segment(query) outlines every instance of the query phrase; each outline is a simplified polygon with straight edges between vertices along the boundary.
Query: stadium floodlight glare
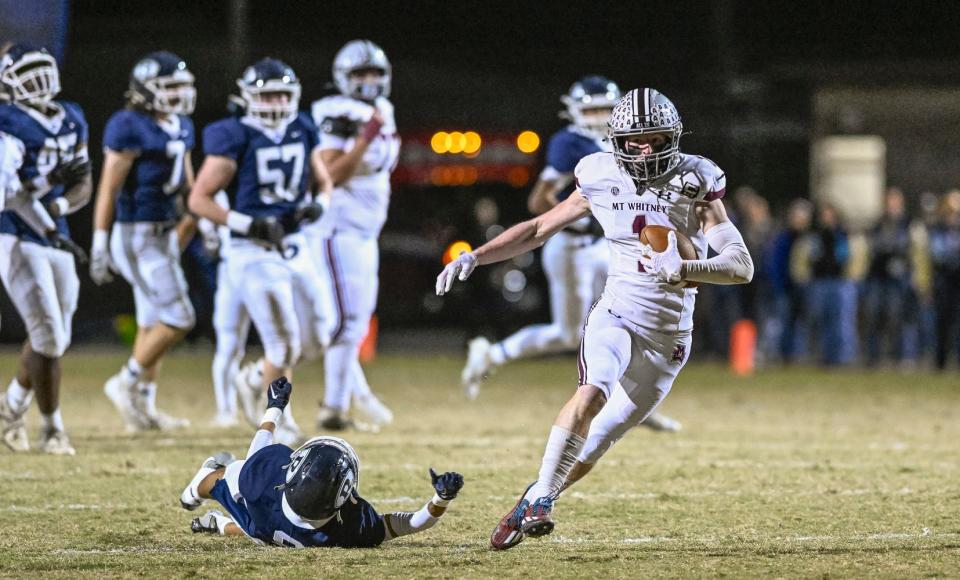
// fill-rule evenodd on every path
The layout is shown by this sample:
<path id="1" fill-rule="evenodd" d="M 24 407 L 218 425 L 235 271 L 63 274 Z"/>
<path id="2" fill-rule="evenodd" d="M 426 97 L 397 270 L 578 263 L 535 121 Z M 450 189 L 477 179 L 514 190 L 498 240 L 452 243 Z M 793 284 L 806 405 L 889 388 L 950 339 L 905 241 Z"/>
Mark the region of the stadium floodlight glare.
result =
<path id="1" fill-rule="evenodd" d="M 464 134 L 458 131 L 449 133 L 450 143 L 448 150 L 449 154 L 458 154 L 464 152 L 467 140 Z"/>
<path id="2" fill-rule="evenodd" d="M 472 155 L 478 153 L 482 144 L 482 140 L 480 135 L 473 131 L 468 131 L 464 133 L 465 141 L 465 145 L 463 149 L 463 154 Z"/>
<path id="3" fill-rule="evenodd" d="M 431 147 L 434 152 L 438 154 L 443 154 L 449 152 L 452 144 L 451 135 L 443 131 L 441 131 L 434 134 L 431 139 Z"/>
<path id="4" fill-rule="evenodd" d="M 461 253 L 472 251 L 472 246 L 466 241 L 459 240 L 450 244 L 444 253 L 443 259 L 443 263 L 447 264 L 459 257 Z"/>
<path id="5" fill-rule="evenodd" d="M 531 154 L 538 150 L 540 143 L 540 138 L 538 134 L 533 131 L 527 130 L 519 134 L 516 141 L 517 148 L 522 152 L 527 154 Z"/>

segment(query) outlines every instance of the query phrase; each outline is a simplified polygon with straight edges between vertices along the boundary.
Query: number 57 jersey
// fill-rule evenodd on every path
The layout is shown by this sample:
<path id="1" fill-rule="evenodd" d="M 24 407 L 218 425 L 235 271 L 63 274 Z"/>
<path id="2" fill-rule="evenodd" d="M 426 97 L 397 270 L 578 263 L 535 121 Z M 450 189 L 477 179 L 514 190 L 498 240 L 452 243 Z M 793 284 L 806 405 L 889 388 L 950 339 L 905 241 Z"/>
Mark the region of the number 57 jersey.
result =
<path id="1" fill-rule="evenodd" d="M 293 217 L 306 192 L 310 168 L 310 156 L 318 142 L 317 128 L 306 114 L 300 113 L 284 127 L 273 129 L 262 128 L 254 121 L 244 118 L 226 118 L 206 127 L 203 132 L 204 154 L 222 156 L 235 160 L 238 170 L 227 190 L 233 210 L 254 217 L 275 217 L 289 234 L 299 229 Z"/>
<path id="2" fill-rule="evenodd" d="M 677 167 L 657 180 L 638 190 L 636 183 L 619 167 L 612 153 L 601 152 L 584 157 L 574 170 L 581 193 L 589 202 L 593 215 L 600 223 L 610 247 L 611 261 L 602 303 L 616 314 L 644 329 L 662 333 L 684 332 L 692 328 L 696 289 L 679 287 L 659 282 L 640 265 L 641 244 L 639 234 L 646 225 L 658 225 L 672 228 L 686 235 L 693 243 L 700 258 L 706 258 L 707 246 L 695 208 L 697 204 L 722 198 L 725 192 L 725 175 L 717 165 L 704 157 L 681 154 Z"/>

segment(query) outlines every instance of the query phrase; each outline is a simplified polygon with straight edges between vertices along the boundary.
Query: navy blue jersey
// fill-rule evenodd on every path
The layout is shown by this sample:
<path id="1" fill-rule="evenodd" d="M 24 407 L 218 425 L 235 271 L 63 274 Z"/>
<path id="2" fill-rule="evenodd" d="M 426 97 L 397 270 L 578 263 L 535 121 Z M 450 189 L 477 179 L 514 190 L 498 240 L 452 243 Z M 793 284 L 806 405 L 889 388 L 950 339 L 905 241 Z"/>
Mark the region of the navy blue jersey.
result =
<path id="1" fill-rule="evenodd" d="M 377 546 L 385 539 L 385 529 L 383 518 L 368 502 L 358 497 L 356 503 L 349 501 L 341 508 L 339 515 L 317 529 L 307 529 L 295 525 L 284 515 L 282 507 L 282 492 L 276 488 L 285 483 L 286 471 L 293 450 L 285 445 L 276 444 L 265 447 L 246 460 L 239 474 L 239 490 L 243 501 L 235 503 L 223 489 L 212 495 L 234 515 L 236 523 L 242 527 L 247 535 L 267 543 L 290 547 L 339 547 L 348 548 Z"/>
<path id="2" fill-rule="evenodd" d="M 272 138 L 262 129 L 244 119 L 233 117 L 221 120 L 205 128 L 203 132 L 204 154 L 231 158 L 237 162 L 237 172 L 227 189 L 231 209 L 255 217 L 276 217 L 289 233 L 299 228 L 292 219 L 296 209 L 302 202 L 307 189 L 311 153 L 318 144 L 318 130 L 307 114 L 300 113 L 277 139 Z"/>
<path id="3" fill-rule="evenodd" d="M 576 131 L 570 125 L 554 134 L 549 141 L 546 154 L 546 165 L 561 174 L 573 174 L 575 167 L 583 157 L 603 150 L 595 139 Z M 575 184 L 571 181 L 557 196 L 558 201 L 563 201 L 575 190 Z"/>
<path id="4" fill-rule="evenodd" d="M 17 138 L 24 143 L 23 163 L 18 173 L 21 181 L 25 184 L 39 177 L 47 177 L 60 163 L 72 160 L 78 156 L 87 156 L 88 127 L 81 108 L 75 102 L 57 101 L 63 111 L 49 118 L 31 109 L 13 104 L 0 104 L 0 130 Z M 0 212 L 0 233 L 13 234 L 24 240 L 47 245 L 45 237 L 32 229 L 11 211 Z M 64 186 L 57 185 L 44 194 L 41 200 L 45 205 L 64 194 Z M 69 235 L 66 220 L 60 217 L 56 223 L 62 235 Z"/>
<path id="5" fill-rule="evenodd" d="M 181 191 L 185 181 L 184 160 L 186 153 L 193 149 L 195 142 L 194 126 L 188 116 L 172 116 L 168 122 L 159 123 L 152 114 L 130 109 L 125 109 L 115 113 L 109 120 L 105 128 L 103 141 L 105 148 L 119 152 L 134 152 L 138 154 L 116 201 L 116 218 L 118 222 L 168 222 L 176 219 L 176 194 Z"/>

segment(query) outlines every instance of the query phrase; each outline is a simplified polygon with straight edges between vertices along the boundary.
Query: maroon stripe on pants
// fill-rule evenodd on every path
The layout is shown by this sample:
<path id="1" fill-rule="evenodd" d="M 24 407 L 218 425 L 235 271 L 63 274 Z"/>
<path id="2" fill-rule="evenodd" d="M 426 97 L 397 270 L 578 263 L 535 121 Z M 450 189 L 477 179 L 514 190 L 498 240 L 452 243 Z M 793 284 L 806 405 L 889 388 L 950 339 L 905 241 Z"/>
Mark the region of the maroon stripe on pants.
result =
<path id="1" fill-rule="evenodd" d="M 584 322 L 580 344 L 578 351 L 578 364 L 579 386 L 582 386 L 586 384 L 587 374 L 587 365 L 585 355 L 585 336 L 590 316 L 600 300 L 599 297 L 591 307 Z"/>
<path id="2" fill-rule="evenodd" d="M 326 250 L 327 264 L 333 279 L 335 302 L 337 310 L 338 321 L 331 337 L 331 344 L 336 342 L 340 337 L 344 329 L 344 323 L 346 315 L 346 310 L 344 304 L 344 291 L 337 261 L 335 254 L 333 240 L 331 237 L 326 240 Z"/>

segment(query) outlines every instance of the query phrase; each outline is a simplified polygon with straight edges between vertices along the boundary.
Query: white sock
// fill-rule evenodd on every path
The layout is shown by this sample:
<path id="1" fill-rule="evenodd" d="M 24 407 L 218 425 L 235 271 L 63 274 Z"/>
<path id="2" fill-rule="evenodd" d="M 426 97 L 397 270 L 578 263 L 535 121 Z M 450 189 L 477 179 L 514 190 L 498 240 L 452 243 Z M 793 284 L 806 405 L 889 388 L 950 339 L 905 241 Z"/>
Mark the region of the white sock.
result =
<path id="1" fill-rule="evenodd" d="M 324 406 L 346 412 L 349 408 L 352 391 L 351 384 L 353 368 L 351 363 L 356 359 L 358 350 L 355 345 L 344 343 L 336 343 L 328 348 L 324 356 L 325 385 L 324 398 Z"/>
<path id="2" fill-rule="evenodd" d="M 144 401 L 145 405 L 144 411 L 148 416 L 153 417 L 157 414 L 156 404 L 157 386 L 155 382 L 151 382 L 149 383 L 141 383 L 139 386 L 140 393 Z"/>
<path id="3" fill-rule="evenodd" d="M 50 414 L 41 414 L 42 423 L 44 431 L 64 431 L 65 429 L 62 418 L 60 409 L 59 408 Z"/>
<path id="4" fill-rule="evenodd" d="M 537 481 L 527 493 L 525 497 L 532 502 L 539 498 L 557 493 L 565 482 L 568 475 L 585 443 L 584 438 L 562 427 L 553 426 L 551 430 L 543 457 Z"/>
<path id="5" fill-rule="evenodd" d="M 19 416 L 23 415 L 28 409 L 33 397 L 33 391 L 25 389 L 15 377 L 8 387 L 6 395 L 8 404 L 13 413 Z"/>
<path id="6" fill-rule="evenodd" d="M 139 381 L 141 375 L 143 371 L 142 366 L 137 362 L 135 358 L 130 357 L 121 370 L 119 374 L 121 380 L 126 387 L 130 389 L 133 389 Z"/>
<path id="7" fill-rule="evenodd" d="M 495 366 L 500 366 L 507 362 L 508 357 L 503 343 L 497 343 L 492 345 L 488 352 L 488 357 L 491 363 Z"/>
<path id="8" fill-rule="evenodd" d="M 287 428 L 298 431 L 300 430 L 293 416 L 291 407 L 288 403 L 283 412 L 283 417 L 282 421 Z"/>

